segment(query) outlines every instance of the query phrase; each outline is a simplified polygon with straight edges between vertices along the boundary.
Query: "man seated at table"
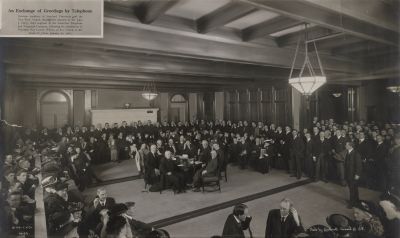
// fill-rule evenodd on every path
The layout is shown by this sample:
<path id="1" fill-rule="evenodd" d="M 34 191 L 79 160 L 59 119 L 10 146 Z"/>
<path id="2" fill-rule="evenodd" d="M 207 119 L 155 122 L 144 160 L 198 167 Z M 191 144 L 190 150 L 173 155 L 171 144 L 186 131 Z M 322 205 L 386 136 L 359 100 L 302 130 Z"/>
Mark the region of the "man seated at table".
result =
<path id="1" fill-rule="evenodd" d="M 206 164 L 208 165 L 203 165 L 203 168 L 196 171 L 196 172 L 193 179 L 194 183 L 194 192 L 199 192 L 202 180 L 203 177 L 212 176 L 216 176 L 218 171 L 218 159 L 217 152 L 214 150 L 212 150 L 211 153 L 211 160 Z"/>
<path id="2" fill-rule="evenodd" d="M 174 193 L 178 193 L 185 192 L 184 187 L 185 189 L 185 183 L 183 175 L 180 173 L 179 168 L 177 165 L 176 161 L 172 160 L 172 154 L 170 150 L 166 150 L 165 153 L 164 158 L 161 160 L 160 165 L 160 171 L 161 175 L 165 180 L 165 186 L 172 185 L 172 186 Z"/>

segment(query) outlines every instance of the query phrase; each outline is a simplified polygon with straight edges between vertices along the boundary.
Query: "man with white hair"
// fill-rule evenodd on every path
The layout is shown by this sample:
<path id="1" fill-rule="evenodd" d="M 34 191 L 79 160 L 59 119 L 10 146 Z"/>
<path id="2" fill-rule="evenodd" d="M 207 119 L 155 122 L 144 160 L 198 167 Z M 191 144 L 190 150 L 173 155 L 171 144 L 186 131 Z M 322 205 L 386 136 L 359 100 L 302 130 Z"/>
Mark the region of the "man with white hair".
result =
<path id="1" fill-rule="evenodd" d="M 92 204 L 91 203 L 92 208 L 98 211 L 101 211 L 102 209 L 106 209 L 110 210 L 116 203 L 114 198 L 110 197 L 108 197 L 107 192 L 105 188 L 98 188 L 97 191 L 97 195 L 94 200 Z"/>
<path id="2" fill-rule="evenodd" d="M 267 221 L 265 234 L 265 238 L 287 238 L 292 237 L 296 234 L 303 232 L 303 228 L 301 224 L 300 218 L 297 211 L 293 206 L 292 200 L 285 198 L 281 200 L 279 209 L 274 209 L 269 212 Z"/>
<path id="3" fill-rule="evenodd" d="M 212 176 L 216 176 L 218 171 L 218 156 L 217 151 L 213 150 L 211 152 L 211 157 L 212 159 L 201 169 L 197 170 L 196 174 L 194 175 L 193 180 L 194 187 L 195 187 L 193 191 L 198 192 L 200 191 L 200 188 L 202 180 L 203 177 Z"/>

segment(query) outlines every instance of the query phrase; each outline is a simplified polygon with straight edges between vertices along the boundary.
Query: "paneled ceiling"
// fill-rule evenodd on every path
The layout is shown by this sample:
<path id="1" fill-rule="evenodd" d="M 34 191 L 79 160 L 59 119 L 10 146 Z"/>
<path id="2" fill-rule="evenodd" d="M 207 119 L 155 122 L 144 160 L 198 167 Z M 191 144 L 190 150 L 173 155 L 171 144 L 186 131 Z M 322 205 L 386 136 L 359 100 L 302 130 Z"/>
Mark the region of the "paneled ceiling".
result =
<path id="1" fill-rule="evenodd" d="M 358 83 L 364 80 L 390 79 L 399 78 L 399 5 L 397 0 L 333 0 L 327 1 L 311 0 L 260 1 L 251 0 L 105 0 L 104 39 L 14 39 L 7 42 L 8 53 L 5 61 L 10 78 L 19 82 L 42 83 L 53 77 L 69 83 L 87 85 L 98 80 L 108 81 L 107 85 L 135 86 L 153 80 L 162 84 L 184 87 L 204 87 L 217 88 L 251 84 L 255 86 L 271 81 L 286 82 L 297 40 L 304 37 L 306 23 L 308 38 L 311 44 L 315 42 L 330 83 Z"/>

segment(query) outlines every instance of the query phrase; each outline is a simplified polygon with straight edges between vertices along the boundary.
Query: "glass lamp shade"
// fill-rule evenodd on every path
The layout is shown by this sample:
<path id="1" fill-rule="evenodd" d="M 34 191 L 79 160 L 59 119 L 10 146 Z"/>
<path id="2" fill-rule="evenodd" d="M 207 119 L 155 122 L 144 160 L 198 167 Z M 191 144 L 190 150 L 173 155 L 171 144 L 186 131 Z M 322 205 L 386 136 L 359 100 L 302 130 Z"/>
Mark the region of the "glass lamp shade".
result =
<path id="1" fill-rule="evenodd" d="M 386 88 L 388 89 L 386 90 L 388 90 L 393 93 L 400 93 L 400 86 L 390 86 Z"/>
<path id="2" fill-rule="evenodd" d="M 289 84 L 297 90 L 304 95 L 308 96 L 312 95 L 312 93 L 322 86 L 322 85 L 326 83 L 326 77 L 324 76 L 311 76 L 309 77 L 302 77 L 290 78 L 289 80 Z"/>
<path id="3" fill-rule="evenodd" d="M 142 93 L 142 97 L 147 100 L 150 101 L 154 99 L 158 96 L 158 93 L 147 92 L 143 92 L 145 93 Z"/>

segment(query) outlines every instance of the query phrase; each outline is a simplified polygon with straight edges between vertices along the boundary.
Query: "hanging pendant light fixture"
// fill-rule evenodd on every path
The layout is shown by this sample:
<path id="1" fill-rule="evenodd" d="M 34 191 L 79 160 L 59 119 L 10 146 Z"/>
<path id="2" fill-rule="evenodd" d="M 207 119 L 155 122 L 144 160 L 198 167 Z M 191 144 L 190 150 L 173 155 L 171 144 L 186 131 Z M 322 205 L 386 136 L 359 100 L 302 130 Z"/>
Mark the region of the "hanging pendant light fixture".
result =
<path id="1" fill-rule="evenodd" d="M 299 38 L 296 49 L 289 77 L 289 84 L 301 93 L 306 96 L 310 96 L 315 91 L 324 84 L 326 83 L 326 78 L 318 53 L 315 41 L 312 41 L 313 45 L 315 49 L 316 58 L 318 63 L 318 67 L 320 72 L 321 73 L 317 74 L 310 60 L 310 55 L 308 51 L 308 45 L 311 41 L 308 41 L 307 24 L 305 24 L 305 38 L 304 42 L 305 46 L 305 50 L 304 55 L 305 53 L 304 61 L 298 75 L 294 75 L 293 71 L 295 66 L 297 57 L 299 53 L 300 43 L 300 38 Z"/>
<path id="2" fill-rule="evenodd" d="M 398 86 L 388 86 L 386 89 L 393 93 L 397 93 L 400 94 L 400 85 L 396 85 Z"/>
<path id="3" fill-rule="evenodd" d="M 154 81 L 152 81 L 150 82 L 145 84 L 142 94 L 141 94 L 143 98 L 149 101 L 150 101 L 156 98 L 158 95 Z"/>

